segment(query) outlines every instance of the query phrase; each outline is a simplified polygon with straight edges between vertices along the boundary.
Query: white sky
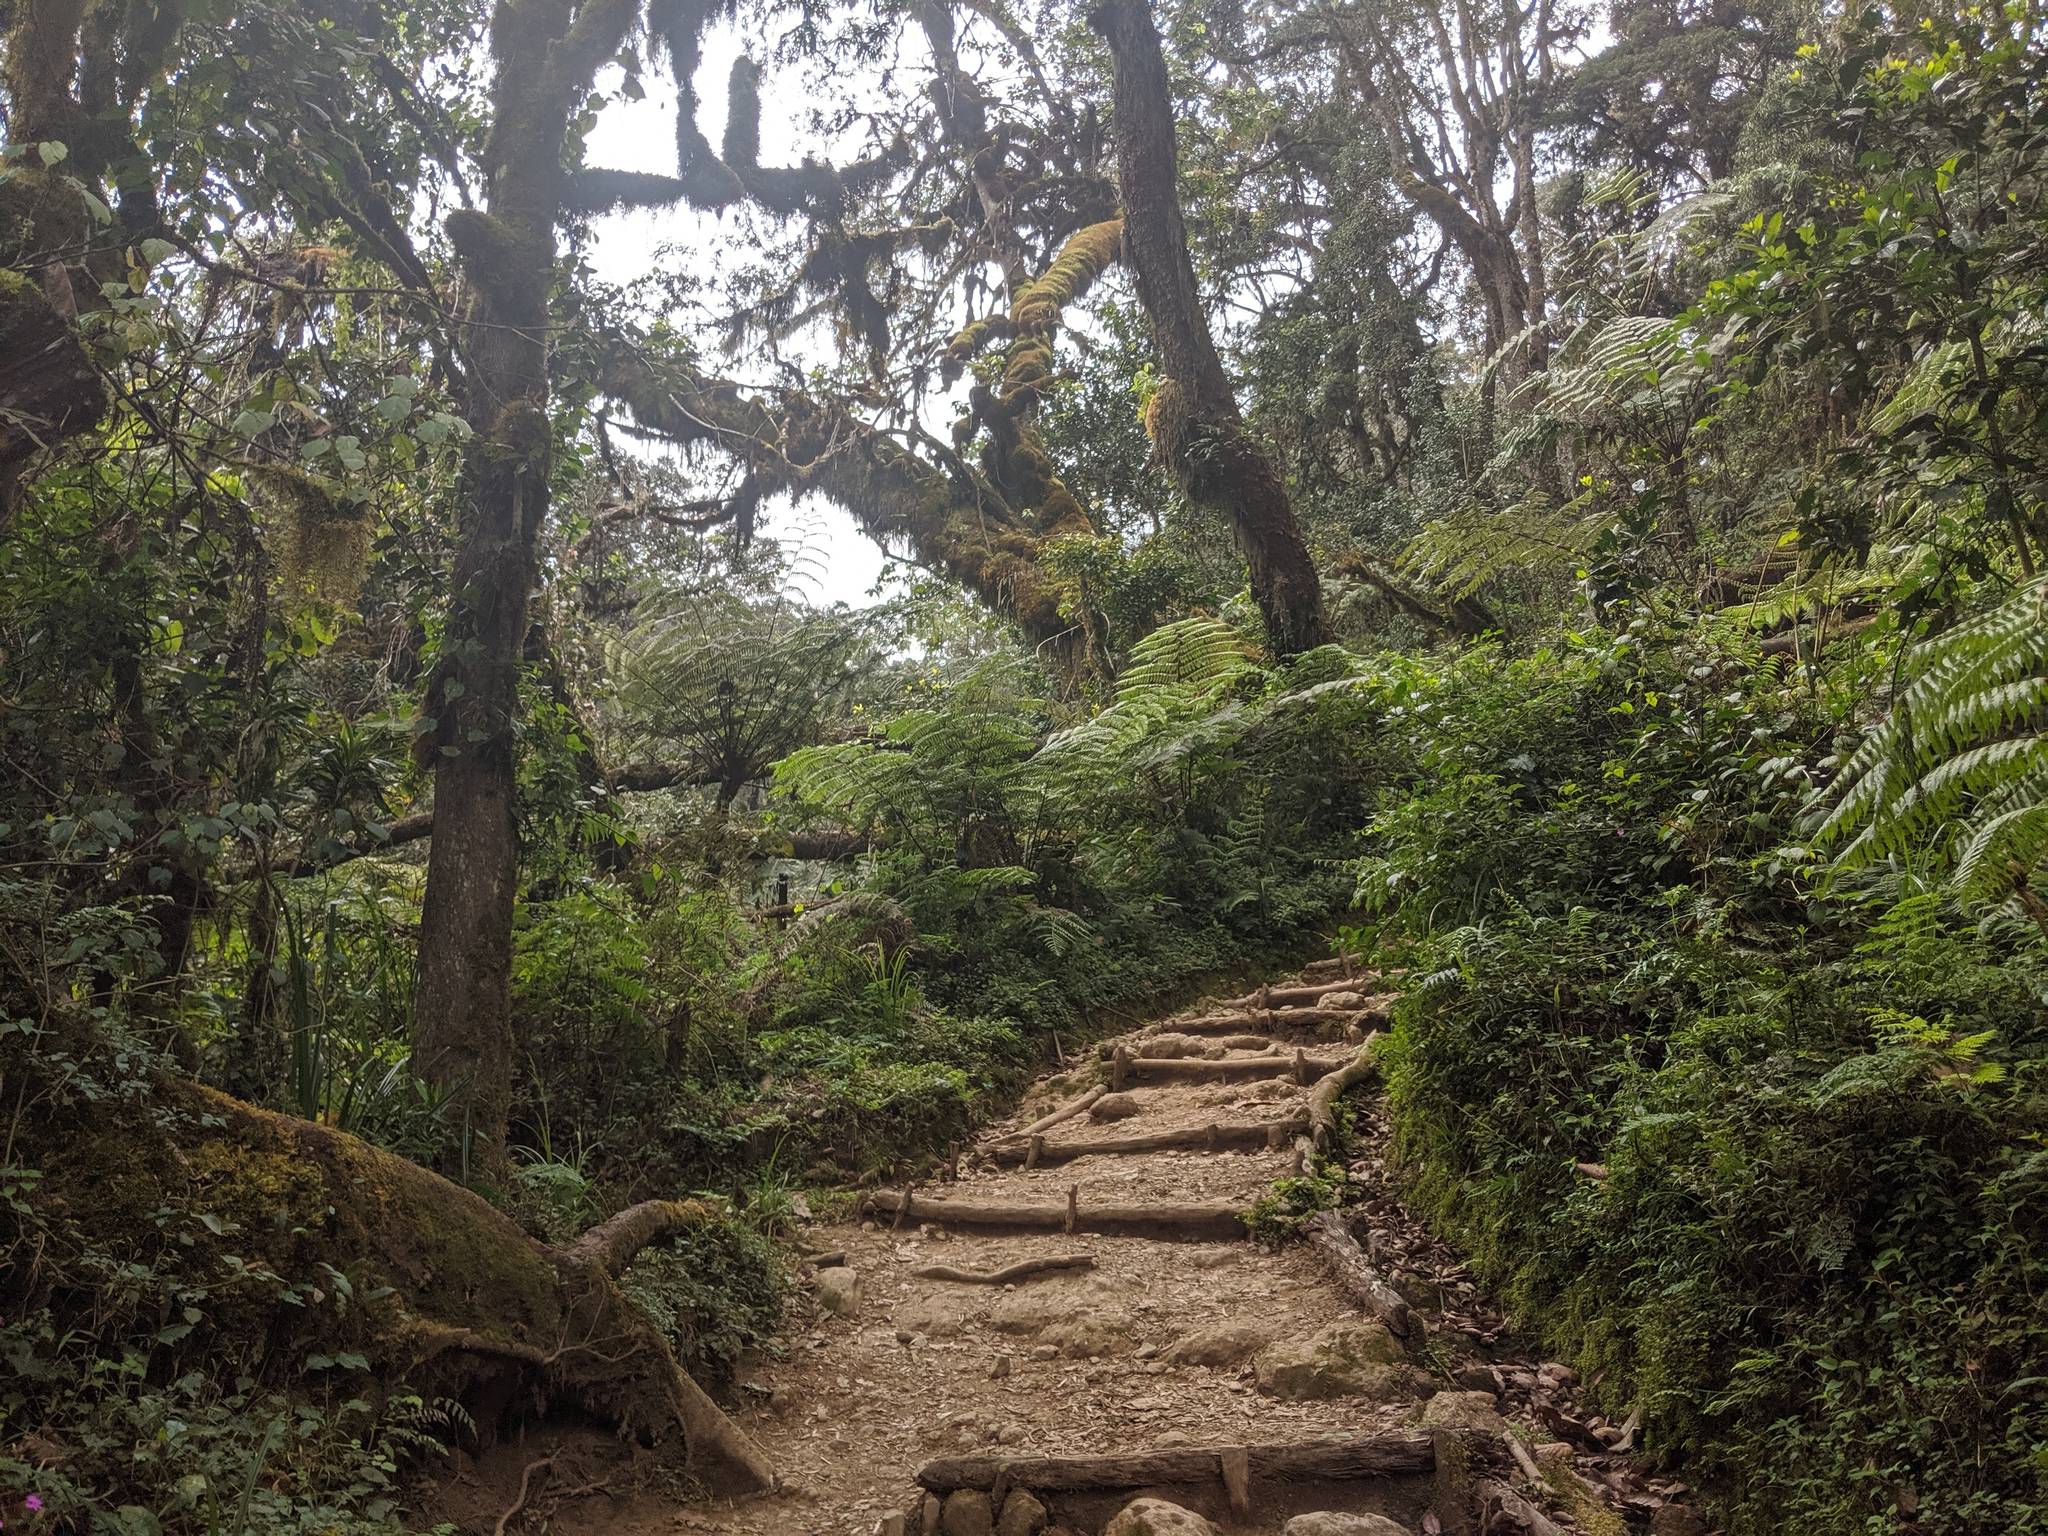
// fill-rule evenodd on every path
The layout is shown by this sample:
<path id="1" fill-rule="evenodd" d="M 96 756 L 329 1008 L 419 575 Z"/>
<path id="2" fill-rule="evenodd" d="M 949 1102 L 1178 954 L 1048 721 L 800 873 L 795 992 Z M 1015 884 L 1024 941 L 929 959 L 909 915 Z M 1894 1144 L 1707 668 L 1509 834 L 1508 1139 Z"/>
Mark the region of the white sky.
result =
<path id="1" fill-rule="evenodd" d="M 795 507 L 785 496 L 764 503 L 757 526 L 796 552 L 802 592 L 814 602 L 864 605 L 888 562 L 882 550 L 842 509 L 816 496 Z M 716 218 L 685 208 L 620 212 L 595 221 L 588 259 L 600 281 L 624 285 L 644 276 L 660 262 L 717 262 L 731 237 Z M 587 141 L 586 162 L 593 165 L 663 174 L 675 173 L 675 91 L 659 70 L 642 75 L 647 95 L 640 101 L 615 100 L 601 114 Z M 763 163 L 792 164 L 801 154 L 798 116 L 805 106 L 799 71 L 778 68 L 763 72 L 761 137 Z M 727 77 L 743 40 L 728 22 L 706 33 L 698 76 L 699 126 L 713 146 L 720 142 L 724 127 Z M 905 74 L 898 88 L 914 82 Z"/>

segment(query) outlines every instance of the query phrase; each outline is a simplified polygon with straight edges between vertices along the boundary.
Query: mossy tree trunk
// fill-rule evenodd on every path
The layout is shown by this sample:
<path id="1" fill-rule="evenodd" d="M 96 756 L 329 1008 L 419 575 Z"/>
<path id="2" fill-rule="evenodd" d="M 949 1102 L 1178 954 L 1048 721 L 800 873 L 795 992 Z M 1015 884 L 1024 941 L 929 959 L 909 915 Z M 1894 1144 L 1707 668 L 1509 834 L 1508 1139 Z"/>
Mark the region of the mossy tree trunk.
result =
<path id="1" fill-rule="evenodd" d="M 209 1296 L 203 1320 L 176 1348 L 223 1369 L 232 1361 L 255 1379 L 290 1388 L 306 1354 L 361 1353 L 364 1379 L 463 1402 L 483 1440 L 563 1409 L 610 1424 L 727 1492 L 758 1490 L 774 1483 L 768 1460 L 681 1369 L 664 1336 L 626 1299 L 615 1278 L 646 1245 L 685 1234 L 712 1214 L 699 1203 L 644 1202 L 561 1247 L 538 1243 L 482 1198 L 415 1164 L 333 1128 L 256 1108 L 178 1077 L 157 1078 L 145 1100 L 85 1101 L 30 1069 L 15 1129 L 31 1162 L 42 1170 L 37 1219 L 57 1241 L 145 1272 L 182 1276 Z M 9 1310 L 77 1305 L 62 1264 L 19 1273 Z M 96 1316 L 66 1320 L 100 1328 L 121 1309 Z M 160 1319 L 138 1320 L 153 1335 Z"/>
<path id="2" fill-rule="evenodd" d="M 1114 59 L 1112 131 L 1124 217 L 1124 244 L 1159 351 L 1162 379 L 1149 419 L 1156 447 L 1190 501 L 1228 517 L 1274 652 L 1286 658 L 1323 643 L 1328 636 L 1319 582 L 1279 469 L 1261 442 L 1248 430 L 1208 326 L 1192 268 L 1178 192 L 1175 129 L 1163 49 L 1149 9 L 1141 0 L 1111 0 L 1091 13 L 1091 25 L 1107 39 Z"/>
<path id="3" fill-rule="evenodd" d="M 538 534 L 548 515 L 552 436 L 548 386 L 549 293 L 556 273 L 555 226 L 562 212 L 565 152 L 573 118 L 597 70 L 623 46 L 638 15 L 635 0 L 499 0 L 490 26 L 495 65 L 484 210 L 456 212 L 446 226 L 467 281 L 465 413 L 475 431 L 462 468 L 463 521 L 439 666 L 430 686 L 422 747 L 434 754 L 435 812 L 421 927 L 414 1027 L 414 1059 L 423 1076 L 448 1092 L 467 1132 L 461 1154 L 489 1175 L 502 1170 L 514 1062 L 509 995 L 513 912 L 519 861 L 515 805 L 518 686 Z"/>

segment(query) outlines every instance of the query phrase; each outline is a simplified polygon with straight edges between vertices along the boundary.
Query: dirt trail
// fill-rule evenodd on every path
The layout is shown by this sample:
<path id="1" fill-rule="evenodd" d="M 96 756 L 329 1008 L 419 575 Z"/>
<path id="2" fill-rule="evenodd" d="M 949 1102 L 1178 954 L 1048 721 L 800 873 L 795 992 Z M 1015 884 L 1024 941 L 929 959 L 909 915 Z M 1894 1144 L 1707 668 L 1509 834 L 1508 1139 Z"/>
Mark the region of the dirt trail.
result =
<path id="1" fill-rule="evenodd" d="M 1321 1250 L 1299 1242 L 1276 1250 L 1247 1239 L 1237 1218 L 1298 1169 L 1321 1069 L 1351 1059 L 1388 1003 L 1369 976 L 1330 992 L 1337 972 L 1315 967 L 1290 990 L 1212 1002 L 1109 1043 L 1098 1058 L 1038 1081 L 1011 1120 L 988 1129 L 961 1159 L 957 1179 L 915 1189 L 909 1218 L 895 1214 L 901 1191 L 870 1198 L 861 1215 L 814 1225 L 803 1236 L 818 1259 L 812 1322 L 792 1333 L 788 1357 L 755 1373 L 740 1421 L 773 1461 L 784 1491 L 749 1503 L 658 1510 L 639 1497 L 575 1511 L 556 1531 L 719 1531 L 741 1536 L 844 1536 L 944 1528 L 952 1536 L 1040 1532 L 1092 1536 L 1141 1493 L 1197 1511 L 1228 1533 L 1304 1533 L 1287 1521 L 1306 1512 L 1373 1512 L 1393 1524 L 1309 1524 L 1305 1536 L 1385 1536 L 1503 1530 L 1621 1532 L 1615 1509 L 1677 1536 L 1703 1531 L 1672 1485 L 1647 1482 L 1606 1446 L 1627 1433 L 1575 1412 L 1569 1373 L 1500 1347 L 1501 1323 L 1448 1254 L 1411 1223 L 1378 1178 L 1377 1123 L 1369 1086 L 1345 1101 L 1356 1122 L 1345 1173 L 1365 1202 L 1347 1213 L 1371 1254 L 1350 1248 L 1354 1284 L 1343 1286 Z M 1342 1436 L 1405 1467 L 1368 1476 L 1273 1476 L 1255 1448 L 1233 1490 L 1218 1458 L 1234 1447 L 1299 1447 Z M 1025 1458 L 1127 1456 L 1165 1452 L 1135 1484 L 1110 1467 L 1107 1487 L 1060 1488 L 1076 1476 L 1025 1465 Z M 1359 1272 L 1415 1303 L 1403 1341 L 1357 1303 Z M 1037 1259 L 1069 1263 L 1006 1285 L 921 1276 L 920 1269 L 987 1272 Z M 1107 1210 L 1173 1213 L 1132 1236 L 1087 1231 Z M 1118 1090 L 1043 1132 L 1035 1154 L 1025 1128 L 1098 1088 Z M 1035 1210 L 1048 1230 L 965 1225 L 954 1217 L 965 1203 L 996 1220 Z M 950 1506 L 919 1490 L 924 1481 L 969 1486 Z M 1525 1447 L 1509 1445 L 1496 1410 L 1517 1421 Z M 1137 1139 L 1150 1150 L 1084 1150 Z"/>

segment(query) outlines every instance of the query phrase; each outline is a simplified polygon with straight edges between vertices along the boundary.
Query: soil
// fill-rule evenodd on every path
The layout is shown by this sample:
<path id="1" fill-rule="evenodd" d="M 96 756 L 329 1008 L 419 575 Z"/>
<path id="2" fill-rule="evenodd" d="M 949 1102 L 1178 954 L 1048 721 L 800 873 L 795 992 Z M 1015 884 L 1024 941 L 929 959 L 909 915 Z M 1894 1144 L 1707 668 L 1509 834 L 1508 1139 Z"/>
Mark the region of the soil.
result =
<path id="1" fill-rule="evenodd" d="M 1530 1446 L 1550 1446 L 1551 1490 L 1515 1473 L 1518 1493 L 1547 1508 L 1561 1530 L 1621 1531 L 1617 1512 L 1641 1523 L 1686 1491 L 1629 1467 L 1626 1432 L 1578 1412 L 1571 1373 L 1512 1347 L 1502 1321 L 1452 1255 L 1406 1216 L 1385 1177 L 1377 1115 L 1362 1089 L 1347 1172 L 1360 1199 L 1358 1237 L 1415 1308 L 1404 1365 L 1381 1369 L 1367 1394 L 1295 1402 L 1261 1392 L 1254 1360 L 1262 1346 L 1303 1340 L 1332 1324 L 1366 1321 L 1307 1247 L 1022 1231 L 970 1232 L 850 1216 L 814 1224 L 802 1235 L 809 1252 L 842 1254 L 858 1280 L 849 1316 L 810 1301 L 788 1335 L 783 1359 L 761 1362 L 741 1384 L 736 1418 L 774 1463 L 782 1490 L 751 1501 L 686 1503 L 635 1474 L 633 1453 L 592 1428 L 548 1429 L 461 1467 L 435 1514 L 464 1530 L 634 1536 L 707 1530 L 746 1536 L 866 1536 L 899 1512 L 911 1534 L 921 1530 L 917 1469 L 941 1456 L 1105 1455 L 1170 1448 L 1301 1442 L 1334 1435 L 1413 1432 L 1435 1392 L 1489 1391 Z M 1079 1207 L 1225 1201 L 1247 1209 L 1296 1168 L 1292 1146 L 1254 1152 L 1178 1150 L 1086 1157 L 1035 1169 L 997 1167 L 984 1150 L 1104 1081 L 1107 1065 L 1093 1060 L 1038 1081 L 1009 1120 L 989 1128 L 961 1160 L 957 1181 L 917 1188 L 919 1198 L 1059 1206 L 1073 1187 Z M 1260 1485 L 1249 1519 L 1232 1520 L 1220 1486 L 1152 1490 L 1207 1515 L 1233 1536 L 1278 1532 L 1288 1516 L 1306 1510 L 1374 1510 L 1415 1531 L 1477 1529 L 1433 1478 L 1409 1475 L 1288 1488 Z M 1130 1087 L 1139 1112 L 1110 1122 L 1079 1115 L 1042 1133 L 1064 1146 L 1177 1128 L 1281 1120 L 1306 1110 L 1309 1088 L 1281 1078 L 1230 1084 L 1171 1082 Z M 997 1286 L 915 1277 L 912 1270 L 938 1264 L 986 1272 L 1025 1260 L 1080 1254 L 1095 1263 Z M 1094 1533 L 1132 1494 L 1042 1497 L 1068 1528 Z M 1283 1011 L 1246 1028 L 1287 1048 L 1317 1045 L 1318 1028 L 1288 1029 Z M 1146 1038 L 1173 1031 L 1167 1020 L 1116 1041 L 1142 1057 Z M 523 1477 L 527 1504 L 499 1528 Z M 1659 1528 L 1699 1529 L 1674 1509 Z M 1174 1350 L 1195 1333 L 1206 1347 Z"/>

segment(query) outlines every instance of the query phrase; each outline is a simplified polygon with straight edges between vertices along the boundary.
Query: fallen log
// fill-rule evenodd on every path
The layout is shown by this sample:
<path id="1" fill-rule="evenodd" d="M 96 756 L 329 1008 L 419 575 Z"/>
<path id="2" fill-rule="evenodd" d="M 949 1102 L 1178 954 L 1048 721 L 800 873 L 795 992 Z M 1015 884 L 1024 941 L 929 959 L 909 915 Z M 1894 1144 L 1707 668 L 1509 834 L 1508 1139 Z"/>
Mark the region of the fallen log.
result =
<path id="1" fill-rule="evenodd" d="M 1348 1058 L 1309 1057 L 1298 1051 L 1292 1056 L 1246 1057 L 1221 1059 L 1133 1057 L 1124 1062 L 1126 1079 L 1185 1080 L 1223 1082 L 1290 1076 L 1305 1084 L 1345 1067 Z"/>
<path id="2" fill-rule="evenodd" d="M 1339 956 L 1308 962 L 1300 968 L 1300 975 L 1306 981 L 1353 977 L 1365 971 L 1362 962 L 1348 955 Z"/>
<path id="3" fill-rule="evenodd" d="M 1304 1226 L 1304 1237 L 1323 1262 L 1339 1289 L 1398 1336 L 1407 1336 L 1413 1323 L 1408 1304 L 1398 1291 L 1374 1268 L 1338 1213 L 1327 1209 L 1310 1218 Z"/>
<path id="4" fill-rule="evenodd" d="M 1109 1090 L 1106 1085 L 1098 1085 L 1078 1099 L 1044 1116 L 1020 1131 L 1005 1134 L 1002 1140 L 1021 1139 L 1040 1134 L 1054 1126 L 1084 1113 L 1098 1100 L 1106 1095 Z"/>
<path id="5" fill-rule="evenodd" d="M 1377 1032 L 1363 1042 L 1348 1063 L 1322 1077 L 1310 1095 L 1309 1114 L 1313 1140 L 1319 1150 L 1327 1149 L 1336 1135 L 1335 1104 L 1346 1091 L 1374 1075 L 1377 1069 L 1372 1053 L 1380 1037 Z"/>
<path id="6" fill-rule="evenodd" d="M 1436 1462 L 1434 1439 L 1425 1433 L 1342 1437 L 1301 1443 L 1171 1450 L 1091 1457 L 968 1457 L 935 1459 L 917 1471 L 916 1482 L 933 1493 L 992 1489 L 1000 1480 L 1008 1487 L 1038 1491 L 1077 1492 L 1225 1481 L 1224 1456 L 1243 1451 L 1244 1476 L 1249 1480 L 1340 1480 L 1433 1472 Z"/>
<path id="7" fill-rule="evenodd" d="M 913 1278 L 972 1284 L 1000 1285 L 1016 1283 L 1040 1274 L 1094 1268 L 1096 1261 L 1092 1254 L 1076 1253 L 1020 1261 L 999 1269 L 986 1271 L 972 1270 L 946 1265 L 928 1265 L 909 1271 Z"/>
<path id="8" fill-rule="evenodd" d="M 1215 1123 L 1092 1141 L 1040 1142 L 1034 1158 L 1031 1145 L 997 1144 L 990 1149 L 991 1158 L 999 1165 L 1020 1164 L 1027 1166 L 1059 1163 L 1093 1155 L 1127 1155 L 1179 1149 L 1222 1150 L 1253 1150 L 1278 1147 L 1309 1124 L 1305 1113 L 1283 1119 L 1255 1122 Z"/>
<path id="9" fill-rule="evenodd" d="M 863 1212 L 891 1214 L 893 1221 L 929 1222 L 958 1227 L 1078 1232 L 1189 1241 L 1239 1240 L 1247 1236 L 1241 1209 L 1227 1202 L 1164 1203 L 1153 1205 L 1108 1205 L 1081 1209 L 1072 1190 L 1067 1200 L 1054 1204 L 926 1199 L 895 1191 L 876 1191 L 867 1196 L 862 1205 Z"/>

